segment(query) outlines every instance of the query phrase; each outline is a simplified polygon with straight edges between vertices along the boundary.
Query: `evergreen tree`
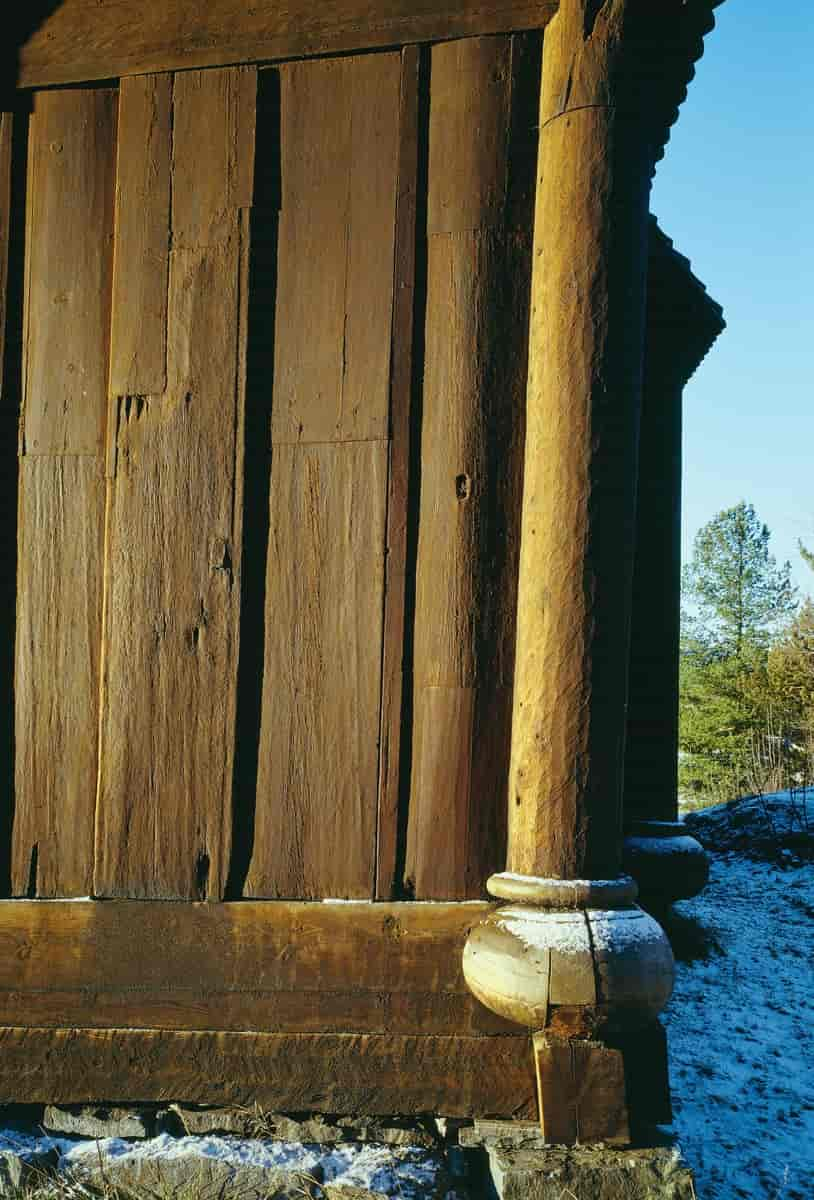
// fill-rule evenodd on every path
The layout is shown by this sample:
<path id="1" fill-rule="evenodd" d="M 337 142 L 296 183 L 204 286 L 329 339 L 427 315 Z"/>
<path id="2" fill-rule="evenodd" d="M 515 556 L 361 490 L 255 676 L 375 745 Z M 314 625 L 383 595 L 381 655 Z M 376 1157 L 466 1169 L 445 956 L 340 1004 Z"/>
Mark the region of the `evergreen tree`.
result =
<path id="1" fill-rule="evenodd" d="M 785 715 L 779 713 L 769 676 L 769 648 L 797 607 L 788 562 L 779 568 L 769 550 L 770 530 L 758 520 L 753 506 L 743 502 L 717 514 L 696 535 L 693 557 L 684 574 L 680 695 L 680 743 L 679 786 L 684 795 L 710 804 L 765 787 L 768 777 L 765 766 L 775 764 L 774 746 L 784 740 Z"/>
<path id="2" fill-rule="evenodd" d="M 806 563 L 814 570 L 814 553 L 804 545 L 802 541 L 798 539 L 798 545 L 800 553 Z"/>
<path id="3" fill-rule="evenodd" d="M 738 656 L 756 645 L 767 647 L 772 635 L 794 612 L 796 605 L 788 561 L 779 569 L 769 550 L 770 533 L 767 526 L 760 522 L 753 506 L 743 502 L 719 513 L 699 531 L 695 538 L 693 558 L 685 573 L 684 586 L 685 598 L 695 605 L 694 631 L 697 638 L 716 650 L 718 656 Z"/>
<path id="4" fill-rule="evenodd" d="M 769 684 L 775 709 L 782 712 L 790 740 L 802 765 L 806 762 L 810 764 L 814 748 L 814 602 L 809 598 L 803 604 L 786 632 L 771 649 L 768 659 Z"/>

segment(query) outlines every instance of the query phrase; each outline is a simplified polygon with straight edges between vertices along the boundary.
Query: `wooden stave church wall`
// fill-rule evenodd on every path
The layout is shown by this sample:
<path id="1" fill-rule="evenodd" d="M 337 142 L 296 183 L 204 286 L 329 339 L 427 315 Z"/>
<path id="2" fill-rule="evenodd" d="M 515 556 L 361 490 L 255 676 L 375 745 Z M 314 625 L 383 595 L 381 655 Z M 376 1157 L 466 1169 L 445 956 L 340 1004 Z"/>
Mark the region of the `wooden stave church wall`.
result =
<path id="1" fill-rule="evenodd" d="M 339 430 L 338 449 L 332 451 L 324 434 L 332 433 L 297 418 L 299 434 L 291 436 L 291 414 L 271 413 L 271 455 L 285 465 L 289 482 L 296 476 L 295 460 L 333 456 L 349 463 L 345 490 L 356 488 L 354 495 L 365 503 L 361 481 L 378 480 L 372 519 L 382 548 L 387 522 L 387 556 L 370 565 L 379 572 L 373 604 L 368 604 L 359 641 L 383 642 L 384 690 L 381 654 L 368 656 L 368 725 L 377 719 L 383 689 L 382 763 L 375 763 L 375 737 L 367 757 L 364 812 L 351 785 L 345 809 L 366 835 L 355 840 L 356 862 L 336 868 L 335 835 L 318 847 L 316 868 L 296 864 L 296 849 L 280 848 L 263 817 L 269 811 L 259 804 L 254 811 L 244 783 L 236 796 L 229 796 L 234 771 L 232 738 L 238 700 L 243 403 L 245 402 L 248 306 L 252 302 L 247 280 L 252 268 L 254 97 L 258 73 L 251 67 L 124 79 L 117 93 L 109 87 L 41 93 L 35 99 L 29 152 L 28 208 L 29 214 L 44 194 L 47 208 L 50 184 L 59 199 L 60 181 L 37 167 L 42 156 L 66 159 L 52 147 L 66 131 L 49 129 L 48 120 L 71 119 L 71 105 L 80 110 L 72 115 L 101 179 L 91 198 L 110 227 L 116 223 L 108 260 L 96 263 L 97 278 L 111 278 L 110 387 L 100 385 L 79 413 L 80 439 L 70 443 L 70 431 L 56 421 L 44 421 L 52 441 L 44 454 L 36 404 L 29 402 L 22 424 L 20 577 L 21 599 L 18 606 L 18 791 L 15 806 L 11 895 L 98 895 L 222 900 L 239 896 L 317 898 L 326 894 L 379 900 L 414 894 L 417 898 L 477 898 L 490 869 L 500 869 L 505 801 L 493 778 L 490 789 L 455 789 L 456 772 L 450 773 L 441 803 L 432 786 L 416 789 L 427 764 L 409 761 L 410 707 L 425 680 L 413 684 L 409 656 L 402 672 L 402 655 L 416 652 L 427 629 L 426 612 L 421 608 L 421 571 L 416 602 L 416 554 L 429 516 L 408 495 L 410 472 L 415 473 L 422 398 L 420 381 L 423 362 L 410 362 L 413 346 L 423 358 L 437 321 L 427 287 L 427 266 L 432 277 L 435 210 L 443 203 L 443 170 L 459 168 L 476 196 L 480 185 L 487 201 L 489 235 L 500 251 L 487 263 L 487 277 L 475 282 L 487 318 L 475 333 L 488 336 L 489 305 L 508 277 L 508 263 L 522 279 L 514 291 L 521 367 L 514 372 L 512 403 L 519 420 L 509 428 L 513 466 L 506 491 L 488 478 L 485 500 L 476 499 L 474 525 L 493 519 L 517 500 L 518 450 L 522 448 L 523 347 L 526 302 L 522 280 L 528 266 L 523 232 L 526 211 L 522 206 L 532 194 L 533 164 L 527 157 L 537 98 L 529 94 L 535 59 L 539 63 L 539 37 L 535 35 L 468 40 L 420 50 L 292 65 L 259 74 L 267 80 L 273 77 L 283 93 L 272 120 L 286 120 L 285 89 L 295 90 L 297 74 L 315 70 L 334 77 L 326 80 L 325 105 L 338 81 L 339 99 L 359 68 L 371 73 L 373 87 L 387 96 L 390 122 L 381 119 L 372 136 L 388 139 L 389 177 L 379 181 L 379 202 L 390 209 L 389 221 L 382 221 L 380 263 L 393 256 L 398 273 L 396 295 L 400 305 L 393 318 L 394 368 L 386 359 L 379 365 L 379 386 L 364 427 Z M 156 546 L 168 566 L 184 556 L 194 562 L 196 546 L 167 528 L 166 513 L 150 514 L 157 467 L 124 496 L 121 477 L 133 461 L 150 457 L 145 433 L 155 407 L 162 408 L 161 393 L 173 391 L 178 412 L 180 394 L 188 397 L 184 409 L 208 407 L 210 427 L 191 446 L 182 424 L 175 432 L 175 444 L 160 457 L 160 464 L 176 463 L 175 514 L 183 506 L 186 488 L 190 521 L 197 497 L 188 495 L 188 480 L 181 480 L 181 466 L 197 467 L 202 480 L 218 469 L 234 500 L 230 525 L 224 511 L 213 524 L 219 528 L 209 548 L 210 579 L 198 563 L 197 588 L 187 589 L 185 621 L 177 620 L 171 631 L 157 598 L 146 555 L 141 568 L 132 553 L 132 520 L 143 521 L 142 545 Z M 38 729 L 26 723 L 34 707 L 25 703 L 25 686 L 32 681 L 25 649 L 49 634 L 48 623 L 72 604 L 83 613 L 98 613 L 106 635 L 95 639 L 85 619 L 86 639 L 78 646 L 73 638 L 65 650 L 80 666 L 67 667 L 82 682 L 82 693 L 66 698 L 65 710 Z M 190 378 L 197 384 L 219 364 L 217 353 L 194 363 L 195 345 L 186 345 L 182 328 L 195 318 L 185 314 L 183 281 L 189 276 L 226 279 L 226 303 L 206 315 L 221 320 L 221 336 L 214 342 L 235 344 L 223 377 L 222 391 L 231 384 L 237 393 L 232 415 L 217 410 L 213 397 L 197 404 Z M 471 81 L 470 103 L 492 70 L 492 128 L 513 148 L 516 139 L 524 155 L 516 174 L 525 178 L 525 193 L 506 170 L 507 146 L 497 147 L 492 158 L 466 144 L 466 102 L 459 106 L 458 126 L 433 165 L 433 142 L 444 132 L 438 114 L 444 104 L 433 99 L 441 93 L 444 72 Z M 57 608 L 28 602 L 36 589 L 47 595 L 48 581 L 29 563 L 24 544 L 28 510 L 50 529 L 62 530 L 65 554 L 84 549 L 82 568 L 66 579 L 62 604 Z M 159 682 L 166 720 L 148 719 L 156 696 L 148 691 L 136 705 L 131 685 L 150 675 L 152 644 L 175 639 L 175 657 L 186 668 L 180 647 L 206 645 L 204 671 L 182 670 L 174 687 L 165 667 Z M 475 432 L 454 449 L 463 470 L 451 461 L 450 482 L 479 470 L 497 476 L 495 460 L 489 462 L 483 448 L 492 426 L 503 420 L 502 446 L 506 445 L 506 414 L 475 413 L 474 395 L 461 397 L 475 415 L 461 414 Z M 155 830 L 143 829 L 139 840 L 139 821 L 146 809 L 140 799 L 162 771 L 183 788 L 166 788 L 161 794 L 177 811 L 166 813 L 166 836 L 156 837 Z M 462 588 L 477 612 L 479 576 L 485 577 L 484 564 L 477 564 L 471 549 L 472 531 L 458 535 L 459 577 L 438 581 L 452 591 Z M 191 751 L 186 745 L 173 763 L 173 714 L 178 708 L 210 716 Z M 54 246 L 29 245 L 27 322 L 43 298 L 36 293 L 39 267 L 52 251 L 58 259 L 64 230 L 54 230 Z M 256 751 L 261 785 L 266 767 L 281 757 L 263 754 L 272 745 L 276 724 L 270 720 L 271 698 L 265 696 L 248 718 L 259 726 L 260 752 Z M 75 803 L 67 809 L 53 793 L 53 769 L 49 780 L 31 764 L 32 748 L 51 745 L 49 759 L 67 765 L 60 777 Z M 293 817 L 290 828 L 303 825 L 314 800 L 306 786 L 298 797 L 288 780 L 271 780 L 281 804 L 287 804 Z M 186 196 L 176 177 L 183 178 L 184 163 L 213 161 L 205 197 Z M 76 738 L 77 712 L 80 720 L 102 699 L 99 745 L 103 748 L 101 767 L 89 739 Z M 507 597 L 503 610 L 502 650 L 512 642 L 513 539 L 509 537 L 508 567 L 501 578 Z M 510 670 L 504 665 L 495 681 L 500 685 L 499 703 L 490 705 L 505 742 L 510 704 Z M 334 747 L 333 759 L 302 754 L 317 782 L 334 772 L 338 779 L 344 766 L 342 746 Z M 132 596 L 142 588 L 145 609 L 153 602 L 153 626 L 136 637 L 126 623 L 132 620 Z M 462 821 L 483 831 L 466 849 L 471 864 L 462 874 L 453 845 Z M 66 471 L 75 494 L 82 494 L 85 513 L 94 513 L 90 523 L 71 504 L 52 510 L 66 490 L 61 481 Z M 90 350 L 84 356 L 86 368 L 108 357 L 103 317 L 95 326 L 96 357 Z M 371 332 L 366 327 L 387 304 L 371 303 L 359 336 L 380 347 L 382 322 Z M 465 647 L 472 665 L 489 683 L 491 666 L 483 637 L 474 655 Z M 31 396 L 32 380 L 48 370 L 29 346 L 25 366 Z M 279 466 L 271 472 L 271 493 L 294 489 L 294 508 L 303 485 L 282 484 Z M 274 213 L 275 198 L 267 186 L 260 198 L 264 219 L 286 220 Z M 61 487 L 32 488 L 27 476 L 56 473 Z M 80 851 L 73 861 L 61 860 L 59 830 Z M 417 822 L 430 802 L 424 848 L 415 842 Z M 411 865 L 424 860 L 440 862 L 425 883 Z M 218 438 L 236 447 L 235 462 L 213 452 Z M 193 792 L 208 798 L 192 813 L 178 797 Z M 440 827 L 453 858 L 437 855 L 435 845 Z M 433 472 L 432 443 L 423 447 L 421 469 Z M 508 369 L 498 361 L 489 379 L 495 390 Z M 213 680 L 226 679 L 226 705 L 217 696 Z M 167 250 L 167 223 L 174 220 L 172 251 Z M 464 771 L 470 773 L 468 745 L 460 754 Z M 271 520 L 271 545 L 277 545 L 281 533 Z M 331 632 L 329 614 L 320 631 L 329 643 Z M 117 140 L 111 134 L 118 115 L 118 177 L 115 162 Z M 88 252 L 72 273 L 80 276 L 87 267 Z M 254 847 L 246 836 L 245 824 L 254 824 Z M 278 858 L 270 871 L 260 851 Z M 167 388 L 174 358 L 182 364 Z M 61 550 L 55 538 L 49 574 L 54 575 L 54 555 Z M 399 754 L 393 752 L 405 730 L 408 737 Z M 307 581 L 300 585 L 300 599 L 313 590 Z M 233 854 L 230 835 L 234 818 L 237 836 Z M 449 804 L 449 819 L 439 826 L 438 818 Z M 378 621 L 377 638 L 369 639 L 370 625 Z M 418 251 L 418 289 L 412 288 Z M 103 659 L 101 690 L 94 686 Z M 183 837 L 173 838 L 172 827 L 181 825 Z M 512 178 L 511 198 L 502 179 Z M 309 451 L 302 443 L 326 442 Z M 429 243 L 420 224 L 428 219 Z M 116 177 L 115 212 L 110 201 Z M 175 304 L 182 320 L 171 320 Z M 405 801 L 405 779 L 413 794 Z M 283 389 L 275 375 L 275 396 Z M 46 624 L 32 633 L 32 621 Z M 166 290 L 155 281 L 168 277 Z M 133 671 L 128 680 L 119 664 Z M 230 147 L 241 145 L 241 152 L 229 154 Z M 97 780 L 100 804 L 93 799 Z M 405 884 L 405 854 L 410 855 Z M 430 770 L 429 785 L 439 783 Z M 431 78 L 440 82 L 433 94 Z M 269 581 L 274 586 L 269 559 Z"/>
<path id="2" fill-rule="evenodd" d="M 535 1087 L 528 1036 L 484 1011 L 467 991 L 461 975 L 460 951 L 468 930 L 486 911 L 482 904 L 321 905 L 290 903 L 191 904 L 205 889 L 206 898 L 238 898 L 251 863 L 244 844 L 206 858 L 185 857 L 183 879 L 155 888 L 155 871 L 145 887 L 111 854 L 98 856 L 93 877 L 86 857 L 67 886 L 37 858 L 35 872 L 19 825 L 10 895 L 83 894 L 87 891 L 182 894 L 184 902 L 117 900 L 113 902 L 18 900 L 0 903 L 0 942 L 4 949 L 0 996 L 0 1100 L 22 1102 L 182 1098 L 205 1103 L 250 1102 L 292 1110 L 395 1112 L 443 1111 L 452 1115 L 533 1116 Z M 401 662 L 416 614 L 410 591 L 419 513 L 410 509 L 405 475 L 415 468 L 420 368 L 411 352 L 423 350 L 423 331 L 411 332 L 415 313 L 423 314 L 422 238 L 412 236 L 416 207 L 421 222 L 422 122 L 426 128 L 428 52 L 409 47 L 401 54 L 396 326 L 403 334 L 391 372 L 401 400 L 390 416 L 385 627 L 383 720 L 389 720 L 379 779 L 391 781 L 390 793 L 380 791 L 374 884 L 376 898 L 385 901 L 400 889 L 405 851 L 404 776 L 411 762 L 392 750 L 402 733 Z M 161 392 L 161 289 L 157 290 L 158 318 L 138 327 L 138 355 L 114 351 L 128 344 L 127 305 L 114 328 L 110 394 L 105 396 L 104 432 L 71 456 L 94 485 L 83 492 L 106 511 L 103 526 L 96 525 L 94 547 L 115 542 L 115 511 L 110 498 L 120 455 L 137 445 L 128 434 L 150 411 L 149 394 Z M 231 419 L 239 449 L 240 388 L 252 384 L 246 333 L 252 248 L 248 204 L 237 203 L 233 214 L 193 212 L 187 227 L 197 239 L 176 249 L 197 270 L 226 260 L 238 294 L 227 315 L 234 330 L 237 402 Z M 153 112 L 142 150 L 161 204 L 172 206 L 160 158 L 161 132 L 166 130 L 166 76 L 124 84 L 115 106 L 113 88 L 94 97 L 124 129 L 129 117 L 121 95 Z M 219 100 L 222 120 L 247 96 L 252 69 L 207 77 Z M 237 577 L 246 534 L 235 518 L 232 544 L 208 563 Z M 115 598 L 93 572 L 80 578 L 108 623 Z M 9 199 L 3 172 L 10 150 L 10 124 L 4 116 L 0 142 L 0 198 Z M 246 201 L 246 172 L 229 180 L 230 196 Z M 234 630 L 236 601 L 230 595 L 217 613 Z M 156 223 L 133 234 L 157 250 Z M 19 213 L 10 246 L 12 263 L 20 263 Z M 6 364 L 20 354 L 21 331 L 14 330 Z M 23 391 L 11 370 L 5 401 Z M 238 816 L 245 816 L 245 795 L 233 799 Z M 310 961 L 317 990 L 301 974 Z M 60 546 L 75 552 L 67 527 Z M 22 130 L 27 122 L 17 119 L 17 163 Z M 47 462 L 52 472 L 66 471 L 64 462 Z M 112 289 L 123 276 L 114 260 Z M 198 127 L 203 146 L 213 128 Z M 257 423 L 245 429 L 248 450 Z M 235 491 L 244 481 L 234 465 Z M 66 750 L 77 752 L 59 727 Z M 149 277 L 136 282 L 149 294 Z M 104 832 L 94 821 L 96 845 Z M 132 273 L 120 286 L 133 289 Z"/>

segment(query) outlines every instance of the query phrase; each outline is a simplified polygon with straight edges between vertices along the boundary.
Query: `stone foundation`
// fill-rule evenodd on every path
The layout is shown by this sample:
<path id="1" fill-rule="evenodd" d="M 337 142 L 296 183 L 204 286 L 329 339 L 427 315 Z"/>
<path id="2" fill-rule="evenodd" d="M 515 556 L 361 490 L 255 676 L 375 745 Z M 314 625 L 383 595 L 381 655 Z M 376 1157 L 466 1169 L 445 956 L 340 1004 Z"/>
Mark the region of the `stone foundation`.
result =
<path id="1" fill-rule="evenodd" d="M 683 1162 L 677 1149 L 667 1147 L 619 1150 L 601 1147 L 550 1147 L 543 1149 L 489 1150 L 490 1174 L 498 1200 L 609 1200 L 696 1200 L 691 1171 Z"/>
<path id="2" fill-rule="evenodd" d="M 234 1194 L 245 1200 L 260 1200 L 270 1195 L 283 1200 L 478 1200 L 695 1200 L 691 1173 L 673 1146 L 621 1150 L 604 1146 L 546 1146 L 537 1123 L 432 1119 L 409 1121 L 335 1116 L 274 1114 L 251 1108 L 204 1108 L 177 1104 L 118 1106 L 51 1106 L 24 1121 L 0 1114 L 0 1197 L 17 1195 L 17 1189 L 68 1176 L 125 1189 L 132 1196 L 187 1192 L 200 1200 Z"/>

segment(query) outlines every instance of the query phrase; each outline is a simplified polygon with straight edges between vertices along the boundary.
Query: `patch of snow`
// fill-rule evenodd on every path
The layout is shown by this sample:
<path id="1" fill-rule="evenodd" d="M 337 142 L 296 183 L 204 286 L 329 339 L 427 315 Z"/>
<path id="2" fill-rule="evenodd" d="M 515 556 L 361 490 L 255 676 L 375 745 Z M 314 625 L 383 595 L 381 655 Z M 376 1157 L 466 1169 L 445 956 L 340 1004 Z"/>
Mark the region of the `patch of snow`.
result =
<path id="1" fill-rule="evenodd" d="M 564 955 L 582 953 L 590 949 L 585 913 L 581 910 L 560 912 L 542 909 L 518 908 L 501 911 L 495 923 L 531 950 L 550 949 Z"/>
<path id="2" fill-rule="evenodd" d="M 630 836 L 625 839 L 625 853 L 632 853 L 643 852 L 649 856 L 666 856 L 698 852 L 696 839 L 687 835 L 654 837 Z"/>
<path id="3" fill-rule="evenodd" d="M 513 872 L 504 871 L 499 873 L 498 878 L 508 880 L 539 885 L 561 885 L 565 884 L 583 887 L 610 887 L 622 884 L 627 885 L 632 882 L 631 876 L 623 874 L 611 879 L 566 879 L 531 876 Z"/>
<path id="4" fill-rule="evenodd" d="M 102 1158 L 112 1166 L 143 1162 L 216 1161 L 228 1167 L 249 1167 L 272 1170 L 281 1170 L 350 1188 L 365 1188 L 404 1200 L 422 1200 L 436 1193 L 445 1171 L 441 1154 L 424 1148 L 404 1146 L 396 1147 L 371 1143 L 306 1144 L 213 1135 L 174 1137 L 168 1134 L 137 1141 L 114 1138 L 94 1140 L 40 1135 L 10 1127 L 0 1130 L 0 1150 L 10 1149 L 22 1157 L 29 1158 L 55 1149 L 59 1154 L 58 1169 L 63 1172 L 81 1173 L 96 1170 Z"/>
<path id="5" fill-rule="evenodd" d="M 663 933 L 656 921 L 641 909 L 590 910 L 588 915 L 591 933 L 595 950 L 601 952 L 623 953 L 628 950 L 653 942 L 659 943 L 663 942 Z"/>
<path id="6" fill-rule="evenodd" d="M 781 846 L 785 838 L 796 844 L 804 821 L 799 794 L 779 793 L 763 798 L 751 798 L 688 815 L 686 823 L 711 854 L 711 880 L 699 896 L 676 905 L 674 914 L 664 920 L 677 956 L 675 992 L 665 1012 L 671 1064 L 675 1133 L 696 1175 L 699 1200 L 811 1200 L 814 1195 L 814 995 L 811 988 L 814 957 L 814 865 Z M 774 841 L 775 862 L 765 857 L 769 840 L 780 832 L 780 846 Z M 814 793 L 806 799 L 814 831 Z"/>

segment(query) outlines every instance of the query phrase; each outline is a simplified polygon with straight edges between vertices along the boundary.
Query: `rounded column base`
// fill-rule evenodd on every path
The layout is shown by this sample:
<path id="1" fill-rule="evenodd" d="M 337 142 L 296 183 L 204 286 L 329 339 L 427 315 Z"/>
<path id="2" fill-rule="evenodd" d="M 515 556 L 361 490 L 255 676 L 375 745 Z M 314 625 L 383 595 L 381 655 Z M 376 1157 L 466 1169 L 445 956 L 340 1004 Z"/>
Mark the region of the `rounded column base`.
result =
<path id="1" fill-rule="evenodd" d="M 700 892 L 707 883 L 709 875 L 709 860 L 706 852 L 698 841 L 687 833 L 685 826 L 679 822 L 649 821 L 634 821 L 627 828 L 623 848 L 623 867 L 637 882 L 640 894 L 645 902 L 665 906 L 677 900 L 691 898 Z"/>
<path id="2" fill-rule="evenodd" d="M 463 970 L 468 987 L 486 1007 L 513 1022 L 537 1030 L 558 1026 L 572 1029 L 574 1033 L 635 1028 L 650 1024 L 671 997 L 675 963 L 669 943 L 659 924 L 635 903 L 636 883 L 628 876 L 606 881 L 541 879 L 504 873 L 490 877 L 486 887 L 492 895 L 512 902 L 495 910 L 471 932 L 464 949 Z"/>
<path id="3" fill-rule="evenodd" d="M 493 875 L 486 884 L 491 895 L 510 902 L 494 910 L 470 932 L 463 953 L 463 971 L 469 989 L 488 1009 L 530 1030 L 541 1127 L 544 1139 L 552 1143 L 601 1142 L 614 1145 L 628 1145 L 632 1123 L 646 1108 L 650 1119 L 670 1119 L 665 1037 L 655 1018 L 671 996 L 675 963 L 668 940 L 656 920 L 635 904 L 637 885 L 628 875 L 608 880 L 558 880 L 507 874 Z M 644 1089 L 634 1082 L 642 1075 L 642 1055 L 646 1058 Z"/>

